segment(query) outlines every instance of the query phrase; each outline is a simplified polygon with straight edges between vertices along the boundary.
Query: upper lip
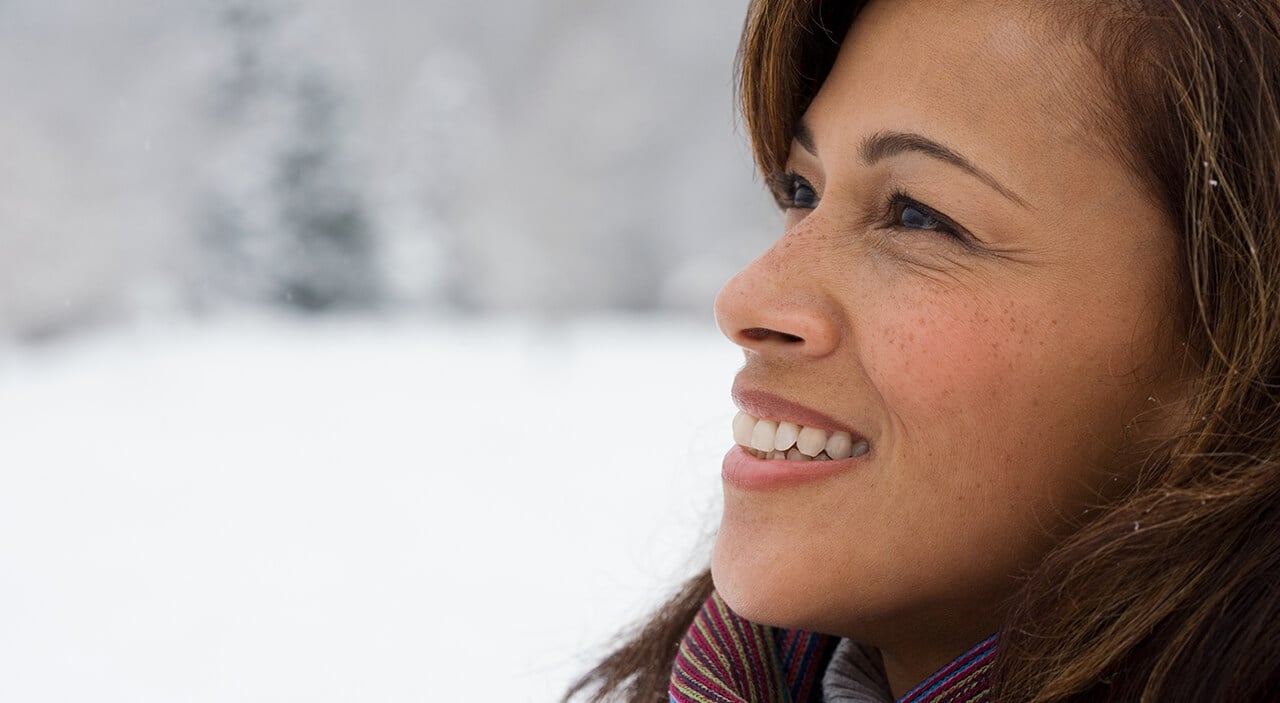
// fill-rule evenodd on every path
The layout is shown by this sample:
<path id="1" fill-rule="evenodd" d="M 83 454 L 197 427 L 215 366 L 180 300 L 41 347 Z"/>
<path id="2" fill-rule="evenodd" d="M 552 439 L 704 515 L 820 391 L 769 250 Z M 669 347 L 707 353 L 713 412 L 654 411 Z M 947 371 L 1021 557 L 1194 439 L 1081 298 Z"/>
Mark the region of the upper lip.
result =
<path id="1" fill-rule="evenodd" d="M 845 424 L 818 411 L 762 390 L 739 387 L 736 383 L 732 391 L 732 396 L 737 407 L 747 414 L 760 419 L 768 419 L 778 421 L 789 421 L 805 427 L 812 427 L 829 431 L 842 431 L 850 433 L 857 439 L 866 439 L 861 433 Z"/>

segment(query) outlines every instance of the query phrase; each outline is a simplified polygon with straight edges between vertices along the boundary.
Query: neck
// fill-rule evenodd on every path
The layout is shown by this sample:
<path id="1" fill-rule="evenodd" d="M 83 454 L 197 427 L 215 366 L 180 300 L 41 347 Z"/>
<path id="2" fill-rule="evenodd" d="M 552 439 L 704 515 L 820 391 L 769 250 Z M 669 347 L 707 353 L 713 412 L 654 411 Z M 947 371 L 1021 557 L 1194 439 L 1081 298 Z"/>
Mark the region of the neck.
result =
<path id="1" fill-rule="evenodd" d="M 913 648 L 880 648 L 880 652 L 886 677 L 895 700 L 901 698 L 918 685 L 944 668 L 949 666 L 989 637 L 990 632 L 982 635 L 973 635 L 944 643 L 939 642 L 934 646 L 924 646 Z"/>

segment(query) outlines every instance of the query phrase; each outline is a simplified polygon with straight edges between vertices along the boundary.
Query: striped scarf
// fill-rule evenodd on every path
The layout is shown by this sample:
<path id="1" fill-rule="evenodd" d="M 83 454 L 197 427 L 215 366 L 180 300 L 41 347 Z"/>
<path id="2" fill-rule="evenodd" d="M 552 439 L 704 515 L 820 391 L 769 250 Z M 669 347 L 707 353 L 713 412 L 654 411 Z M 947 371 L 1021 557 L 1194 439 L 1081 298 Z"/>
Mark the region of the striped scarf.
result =
<path id="1" fill-rule="evenodd" d="M 714 591 L 698 614 L 681 644 L 673 669 L 670 690 L 670 703 L 823 703 L 822 677 L 840 640 L 831 636 L 759 625 L 738 617 Z M 925 680 L 899 699 L 899 703 L 986 703 L 990 702 L 988 672 L 995 654 L 995 636 L 992 636 Z"/>

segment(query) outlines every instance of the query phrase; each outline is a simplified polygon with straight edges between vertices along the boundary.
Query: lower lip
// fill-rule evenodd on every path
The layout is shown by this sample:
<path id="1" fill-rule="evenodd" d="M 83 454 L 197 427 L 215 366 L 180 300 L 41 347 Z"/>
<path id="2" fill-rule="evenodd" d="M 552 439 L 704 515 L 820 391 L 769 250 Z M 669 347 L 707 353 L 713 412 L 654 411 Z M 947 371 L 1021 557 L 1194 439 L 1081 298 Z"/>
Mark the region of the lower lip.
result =
<path id="1" fill-rule="evenodd" d="M 860 460 L 867 456 L 838 460 L 792 461 L 786 460 L 764 460 L 756 458 L 739 445 L 735 445 L 725 456 L 722 469 L 722 476 L 725 482 L 741 489 L 756 491 L 784 489 L 823 480 L 848 471 Z"/>

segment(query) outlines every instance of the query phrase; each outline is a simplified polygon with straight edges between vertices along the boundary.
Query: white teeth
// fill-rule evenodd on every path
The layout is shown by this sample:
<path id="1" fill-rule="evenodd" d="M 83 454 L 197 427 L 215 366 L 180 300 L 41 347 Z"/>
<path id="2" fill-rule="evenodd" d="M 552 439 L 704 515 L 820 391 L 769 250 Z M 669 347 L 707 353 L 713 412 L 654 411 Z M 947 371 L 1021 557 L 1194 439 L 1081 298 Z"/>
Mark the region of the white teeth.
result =
<path id="1" fill-rule="evenodd" d="M 794 445 L 798 437 L 800 426 L 795 423 L 783 421 L 779 423 L 775 436 L 774 444 L 774 448 L 781 451 L 786 451 Z"/>
<path id="2" fill-rule="evenodd" d="M 834 432 L 827 441 L 825 447 L 826 452 L 831 458 L 836 460 L 850 458 L 853 443 L 851 435 L 846 432 Z"/>
<path id="3" fill-rule="evenodd" d="M 803 453 L 811 457 L 815 457 L 825 448 L 827 441 L 827 433 L 820 429 L 809 427 L 805 427 L 799 431 L 796 443 L 796 447 Z"/>
<path id="4" fill-rule="evenodd" d="M 743 412 L 739 412 L 734 418 L 732 424 L 734 440 L 736 444 L 743 446 L 751 446 L 751 441 L 753 430 L 756 424 L 755 418 Z"/>
<path id="5" fill-rule="evenodd" d="M 774 443 L 777 423 L 769 420 L 761 420 L 756 423 L 751 436 L 750 446 L 760 451 L 767 452 L 774 450 Z"/>
<path id="6" fill-rule="evenodd" d="M 789 421 L 758 420 L 745 412 L 738 412 L 732 422 L 734 441 L 752 455 L 760 459 L 800 461 L 842 459 L 861 456 L 869 452 L 869 443 L 862 439 L 855 441 L 851 433 L 840 431 L 832 432 L 810 427 L 804 427 Z"/>

